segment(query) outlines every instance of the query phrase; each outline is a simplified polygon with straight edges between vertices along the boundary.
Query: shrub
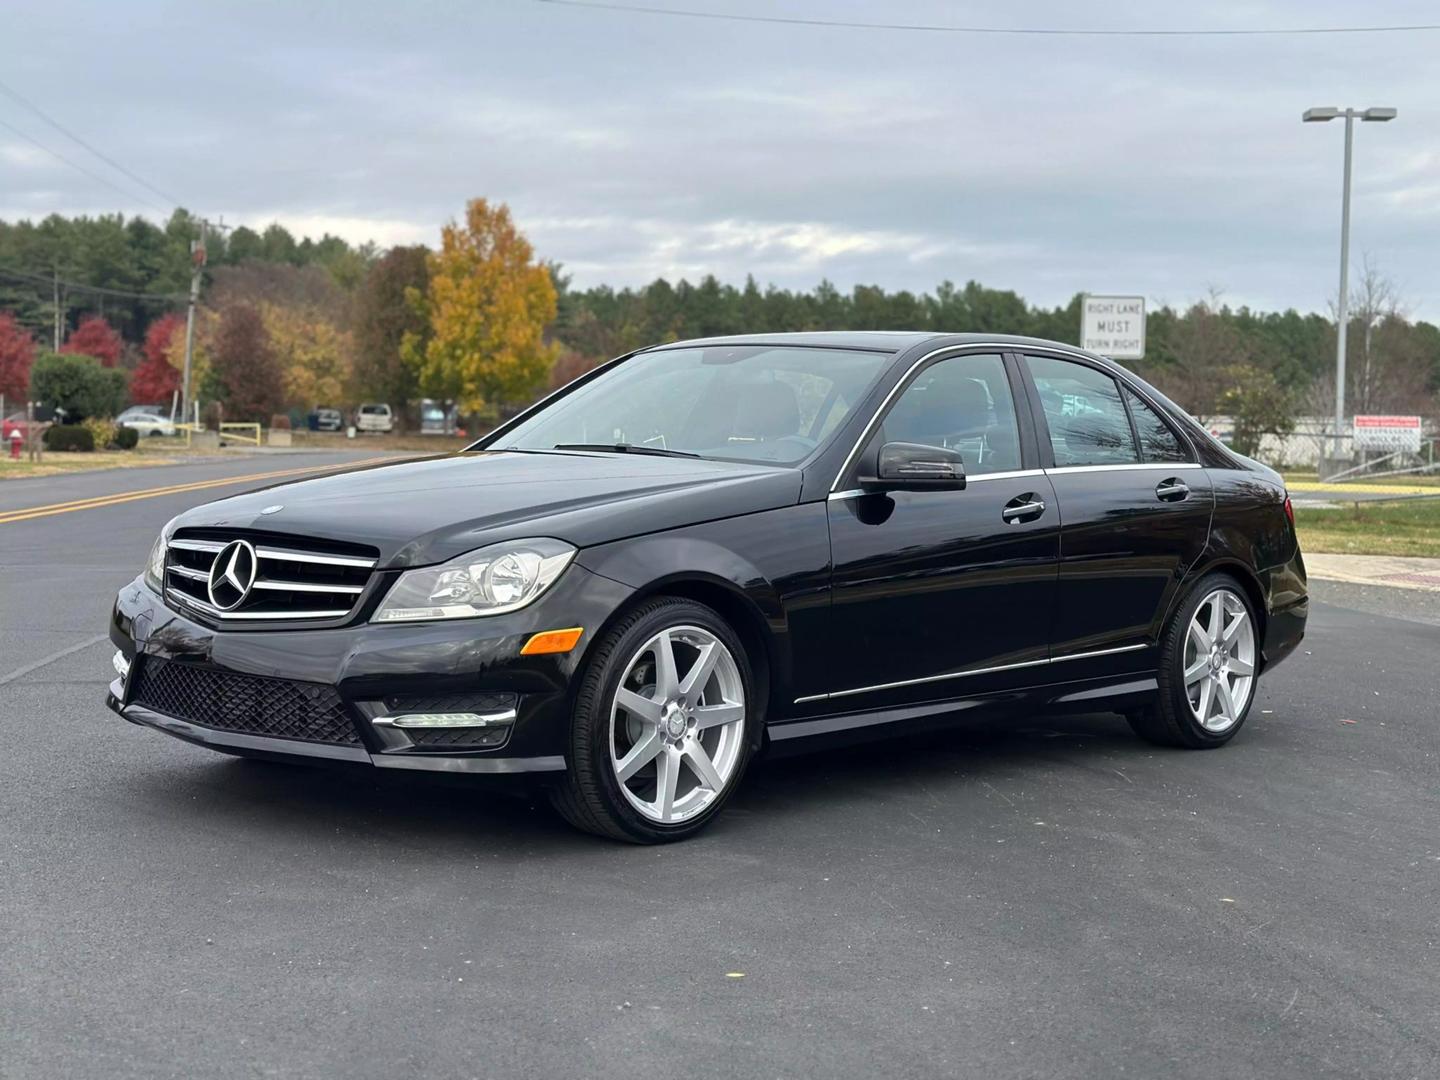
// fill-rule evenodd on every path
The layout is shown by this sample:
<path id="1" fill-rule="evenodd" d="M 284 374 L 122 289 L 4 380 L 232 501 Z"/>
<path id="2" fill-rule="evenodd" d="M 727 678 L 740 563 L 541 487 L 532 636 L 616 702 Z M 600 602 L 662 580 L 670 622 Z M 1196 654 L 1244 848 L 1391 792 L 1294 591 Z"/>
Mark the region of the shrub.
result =
<path id="1" fill-rule="evenodd" d="M 122 450 L 133 450 L 138 445 L 139 433 L 136 429 L 122 426 L 117 426 L 113 441 L 115 448 Z"/>
<path id="2" fill-rule="evenodd" d="M 53 424 L 45 429 L 42 439 L 44 446 L 51 451 L 93 452 L 95 448 L 94 438 L 91 431 L 83 425 L 63 425 Z"/>
<path id="3" fill-rule="evenodd" d="M 39 357 L 31 368 L 31 398 L 49 407 L 63 409 L 66 420 L 72 422 L 98 416 L 113 416 L 123 408 L 127 399 L 127 375 L 122 369 L 104 368 L 96 358 L 81 355 L 48 353 Z"/>
<path id="4" fill-rule="evenodd" d="M 287 431 L 291 429 L 291 421 L 289 416 L 285 414 L 277 414 L 271 417 L 271 430 L 282 430 Z"/>
<path id="5" fill-rule="evenodd" d="M 114 421 L 95 417 L 84 419 L 81 425 L 90 432 L 93 446 L 101 449 L 109 447 L 114 441 L 118 425 Z"/>

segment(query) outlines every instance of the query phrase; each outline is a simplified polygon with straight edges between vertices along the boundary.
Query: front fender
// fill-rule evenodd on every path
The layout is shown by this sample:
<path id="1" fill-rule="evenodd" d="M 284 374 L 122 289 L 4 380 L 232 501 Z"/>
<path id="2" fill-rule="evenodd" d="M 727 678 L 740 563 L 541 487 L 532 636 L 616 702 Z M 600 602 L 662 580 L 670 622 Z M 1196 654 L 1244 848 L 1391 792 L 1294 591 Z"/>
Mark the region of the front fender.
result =
<path id="1" fill-rule="evenodd" d="M 576 558 L 587 570 L 626 585 L 638 597 L 667 592 L 690 596 L 720 610 L 747 640 L 764 650 L 770 683 L 771 719 L 820 675 L 817 667 L 823 663 L 824 618 L 829 602 L 830 553 L 824 503 L 813 503 L 721 520 L 584 549 Z"/>

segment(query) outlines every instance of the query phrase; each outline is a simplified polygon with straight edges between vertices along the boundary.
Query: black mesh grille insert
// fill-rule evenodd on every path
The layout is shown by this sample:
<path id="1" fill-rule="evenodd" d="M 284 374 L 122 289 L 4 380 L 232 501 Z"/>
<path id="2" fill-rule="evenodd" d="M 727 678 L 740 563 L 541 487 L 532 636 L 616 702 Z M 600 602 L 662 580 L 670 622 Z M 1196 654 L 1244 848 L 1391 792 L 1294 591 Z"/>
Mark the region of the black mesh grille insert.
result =
<path id="1" fill-rule="evenodd" d="M 196 664 L 145 657 L 138 668 L 132 702 L 160 713 L 206 727 L 247 734 L 329 744 L 356 745 L 361 741 L 337 692 L 330 686 L 240 674 Z"/>

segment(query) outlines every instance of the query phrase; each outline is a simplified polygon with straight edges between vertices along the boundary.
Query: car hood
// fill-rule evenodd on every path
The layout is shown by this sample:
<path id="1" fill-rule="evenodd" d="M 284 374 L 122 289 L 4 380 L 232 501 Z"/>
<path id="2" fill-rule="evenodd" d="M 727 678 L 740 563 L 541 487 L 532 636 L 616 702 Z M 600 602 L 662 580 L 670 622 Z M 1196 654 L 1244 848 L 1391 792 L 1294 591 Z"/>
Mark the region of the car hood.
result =
<path id="1" fill-rule="evenodd" d="M 798 501 L 802 477 L 798 469 L 713 461 L 615 453 L 529 452 L 467 452 L 367 467 L 284 483 L 202 505 L 178 517 L 176 528 L 224 527 L 365 544 L 379 549 L 381 567 L 419 566 L 438 562 L 492 542 L 525 536 L 549 536 L 583 547 L 725 517 L 778 508 Z"/>

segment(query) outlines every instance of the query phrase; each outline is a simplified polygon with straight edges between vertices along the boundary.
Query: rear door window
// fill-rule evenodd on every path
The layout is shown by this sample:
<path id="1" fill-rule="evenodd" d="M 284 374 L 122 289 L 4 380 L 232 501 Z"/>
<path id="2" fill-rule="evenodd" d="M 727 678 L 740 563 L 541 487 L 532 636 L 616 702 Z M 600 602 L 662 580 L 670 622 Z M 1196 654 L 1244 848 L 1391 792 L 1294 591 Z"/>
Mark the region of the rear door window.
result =
<path id="1" fill-rule="evenodd" d="M 1120 388 L 1115 379 L 1096 369 L 1083 364 L 1044 356 L 1027 356 L 1027 362 L 1044 412 L 1056 466 L 1115 465 L 1140 463 L 1140 456 Z"/>
<path id="2" fill-rule="evenodd" d="M 1159 414 L 1127 387 L 1124 392 L 1139 439 L 1143 460 L 1147 462 L 1188 462 L 1192 460 L 1192 454 L 1170 426 Z"/>

